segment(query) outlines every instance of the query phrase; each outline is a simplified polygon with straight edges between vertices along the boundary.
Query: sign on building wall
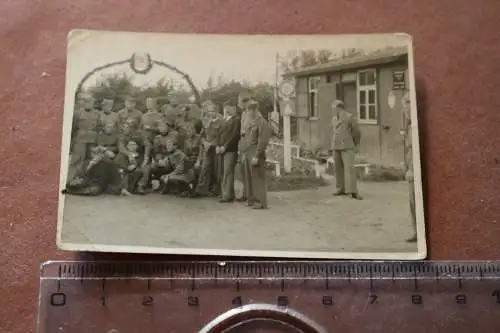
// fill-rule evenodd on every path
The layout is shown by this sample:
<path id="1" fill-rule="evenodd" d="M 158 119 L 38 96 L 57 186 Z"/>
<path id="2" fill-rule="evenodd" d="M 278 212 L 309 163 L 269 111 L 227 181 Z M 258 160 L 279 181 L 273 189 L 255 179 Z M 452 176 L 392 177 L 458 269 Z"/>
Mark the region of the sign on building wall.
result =
<path id="1" fill-rule="evenodd" d="M 405 76 L 405 71 L 403 70 L 394 70 L 392 74 L 393 86 L 393 90 L 404 90 L 406 89 Z"/>

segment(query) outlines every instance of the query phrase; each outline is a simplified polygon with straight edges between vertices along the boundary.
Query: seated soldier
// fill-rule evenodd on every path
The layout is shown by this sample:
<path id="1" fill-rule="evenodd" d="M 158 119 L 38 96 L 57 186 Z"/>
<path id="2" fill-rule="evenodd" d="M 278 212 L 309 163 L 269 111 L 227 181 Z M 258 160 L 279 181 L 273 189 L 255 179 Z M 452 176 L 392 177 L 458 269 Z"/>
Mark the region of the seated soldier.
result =
<path id="1" fill-rule="evenodd" d="M 173 193 L 185 197 L 189 196 L 191 193 L 193 188 L 194 170 L 187 156 L 183 151 L 179 149 L 176 142 L 172 140 L 167 141 L 168 162 L 168 166 L 172 171 L 161 177 L 162 185 L 162 193 L 165 194 Z"/>
<path id="2" fill-rule="evenodd" d="M 151 148 L 151 142 L 139 131 L 137 129 L 133 123 L 127 121 L 124 125 L 122 134 L 119 141 L 119 156 L 117 156 L 118 160 L 117 164 L 121 169 L 128 168 L 127 164 L 128 156 L 137 155 L 136 159 L 140 161 L 137 168 L 133 173 L 133 177 L 129 177 L 132 186 L 127 188 L 132 191 L 138 194 L 145 194 L 145 189 L 149 182 L 149 167 Z M 136 144 L 130 144 L 134 151 L 131 151 L 127 148 L 132 141 Z M 136 182 L 136 177 L 140 179 Z"/>
<path id="3" fill-rule="evenodd" d="M 101 147 L 95 147 L 91 149 L 91 159 L 85 167 L 68 182 L 67 187 L 62 192 L 63 194 L 67 194 L 89 196 L 95 196 L 103 193 L 114 194 L 120 194 L 120 176 L 114 163 L 109 160 L 109 156 L 107 150 Z"/>
<path id="4" fill-rule="evenodd" d="M 101 133 L 99 133 L 98 141 L 98 145 L 107 151 L 106 157 L 113 159 L 118 152 L 118 132 L 115 124 L 110 122 L 105 124 L 104 125 Z"/>
<path id="5" fill-rule="evenodd" d="M 160 187 L 160 182 L 161 176 L 165 175 L 172 171 L 169 167 L 168 160 L 168 155 L 167 151 L 165 138 L 158 134 L 154 139 L 152 149 L 152 158 L 149 171 L 150 171 L 151 184 L 153 190 L 158 190 Z"/>
<path id="6" fill-rule="evenodd" d="M 142 157 L 139 151 L 139 147 L 140 143 L 133 139 L 131 139 L 126 142 L 126 146 L 127 152 L 120 152 L 116 158 L 115 161 L 118 166 L 118 170 L 121 176 L 121 195 L 131 195 L 135 192 L 142 175 L 141 167 L 142 163 Z"/>

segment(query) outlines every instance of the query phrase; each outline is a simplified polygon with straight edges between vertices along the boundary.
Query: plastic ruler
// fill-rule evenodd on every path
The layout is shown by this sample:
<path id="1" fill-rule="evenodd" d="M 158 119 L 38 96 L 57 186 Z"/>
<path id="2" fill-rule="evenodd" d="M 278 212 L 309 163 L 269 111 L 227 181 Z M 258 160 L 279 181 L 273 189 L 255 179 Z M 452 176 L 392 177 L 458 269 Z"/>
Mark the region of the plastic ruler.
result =
<path id="1" fill-rule="evenodd" d="M 319 262 L 261 261 L 239 262 L 157 262 L 141 263 L 119 262 L 47 262 L 41 268 L 38 326 L 39 333 L 213 333 L 217 332 L 236 333 L 274 333 L 377 332 L 430 333 L 439 332 L 500 333 L 500 262 L 442 262 L 422 261 L 418 262 L 342 261 Z"/>

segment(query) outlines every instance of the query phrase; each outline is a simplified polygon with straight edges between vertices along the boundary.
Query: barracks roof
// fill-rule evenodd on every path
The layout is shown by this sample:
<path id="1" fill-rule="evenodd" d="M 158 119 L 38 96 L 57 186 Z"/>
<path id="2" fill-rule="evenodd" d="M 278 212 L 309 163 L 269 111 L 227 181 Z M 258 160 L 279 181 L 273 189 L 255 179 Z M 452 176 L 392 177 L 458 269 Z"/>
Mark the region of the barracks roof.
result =
<path id="1" fill-rule="evenodd" d="M 368 66 L 384 64 L 390 63 L 403 58 L 407 56 L 408 52 L 408 48 L 405 46 L 403 47 L 396 47 L 383 49 L 367 54 L 348 56 L 343 58 L 333 59 L 327 62 L 320 64 L 309 66 L 292 71 L 283 75 L 285 77 L 289 77 L 316 74 L 327 72 L 338 71 L 358 68 Z"/>

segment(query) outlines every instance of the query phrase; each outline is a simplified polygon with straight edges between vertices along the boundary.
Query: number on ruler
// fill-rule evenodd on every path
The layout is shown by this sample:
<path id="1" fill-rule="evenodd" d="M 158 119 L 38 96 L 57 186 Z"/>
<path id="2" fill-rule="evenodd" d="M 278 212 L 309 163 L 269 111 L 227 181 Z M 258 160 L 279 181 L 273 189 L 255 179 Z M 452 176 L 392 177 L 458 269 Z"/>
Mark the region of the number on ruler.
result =
<path id="1" fill-rule="evenodd" d="M 242 298 L 241 296 L 239 296 L 235 297 L 232 301 L 232 304 L 239 307 L 240 305 L 241 307 L 243 303 Z"/>
<path id="2" fill-rule="evenodd" d="M 154 298 L 151 296 L 144 296 L 142 300 L 142 305 L 145 306 L 152 306 L 154 302 Z"/>
<path id="3" fill-rule="evenodd" d="M 277 299 L 277 305 L 280 306 L 284 307 L 288 306 L 289 302 L 289 301 L 287 296 L 279 296 Z"/>
<path id="4" fill-rule="evenodd" d="M 412 304 L 418 305 L 422 304 L 422 296 L 420 295 L 412 295 Z"/>
<path id="5" fill-rule="evenodd" d="M 375 304 L 377 302 L 378 296 L 374 294 L 372 294 L 368 297 L 370 297 L 370 304 Z"/>
<path id="6" fill-rule="evenodd" d="M 195 296 L 189 296 L 188 299 L 188 306 L 196 307 L 199 306 L 199 298 Z"/>
<path id="7" fill-rule="evenodd" d="M 50 302 L 51 306 L 64 306 L 66 303 L 66 295 L 63 293 L 57 292 L 59 293 L 52 293 L 50 297 Z"/>
<path id="8" fill-rule="evenodd" d="M 458 305 L 459 304 L 466 304 L 467 302 L 467 298 L 465 294 L 460 294 L 455 297 L 455 300 Z"/>
<path id="9" fill-rule="evenodd" d="M 492 296 L 495 297 L 496 297 L 496 303 L 499 304 L 500 304 L 500 290 L 495 290 L 492 292 Z"/>
<path id="10" fill-rule="evenodd" d="M 322 304 L 326 306 L 332 306 L 333 304 L 333 297 L 331 296 L 323 296 L 322 300 Z"/>

